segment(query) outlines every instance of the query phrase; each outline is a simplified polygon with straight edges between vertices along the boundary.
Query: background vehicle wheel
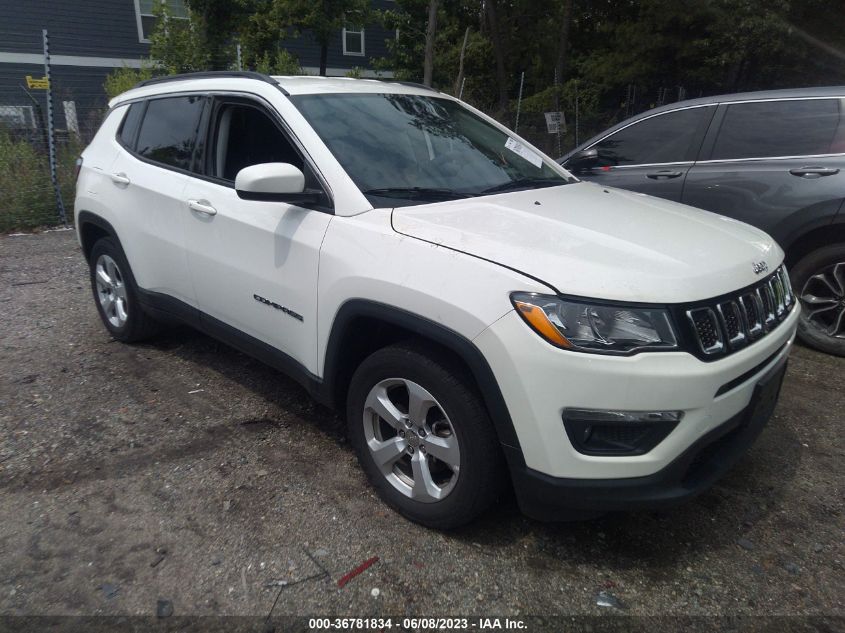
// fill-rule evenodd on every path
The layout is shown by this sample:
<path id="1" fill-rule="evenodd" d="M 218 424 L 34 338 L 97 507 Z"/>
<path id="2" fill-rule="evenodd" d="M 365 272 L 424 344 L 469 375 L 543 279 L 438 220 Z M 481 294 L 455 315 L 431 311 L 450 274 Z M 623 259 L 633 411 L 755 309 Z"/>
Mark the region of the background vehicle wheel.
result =
<path id="1" fill-rule="evenodd" d="M 102 238 L 96 242 L 92 249 L 89 263 L 92 290 L 97 308 L 104 325 L 114 338 L 123 342 L 135 342 L 143 340 L 155 334 L 159 328 L 158 323 L 141 309 L 133 276 L 122 250 L 112 238 Z"/>
<path id="2" fill-rule="evenodd" d="M 444 355 L 432 353 L 412 344 L 399 344 L 379 350 L 363 361 L 352 377 L 347 400 L 347 422 L 349 435 L 363 469 L 380 496 L 386 503 L 411 520 L 433 528 L 450 529 L 466 524 L 480 515 L 497 499 L 504 480 L 505 466 L 496 435 L 480 397 L 463 370 Z"/>
<path id="3" fill-rule="evenodd" d="M 790 272 L 793 288 L 802 305 L 802 314 L 799 321 L 798 331 L 800 339 L 806 344 L 821 351 L 840 356 L 845 356 L 845 244 L 836 244 L 813 251 L 798 262 Z"/>

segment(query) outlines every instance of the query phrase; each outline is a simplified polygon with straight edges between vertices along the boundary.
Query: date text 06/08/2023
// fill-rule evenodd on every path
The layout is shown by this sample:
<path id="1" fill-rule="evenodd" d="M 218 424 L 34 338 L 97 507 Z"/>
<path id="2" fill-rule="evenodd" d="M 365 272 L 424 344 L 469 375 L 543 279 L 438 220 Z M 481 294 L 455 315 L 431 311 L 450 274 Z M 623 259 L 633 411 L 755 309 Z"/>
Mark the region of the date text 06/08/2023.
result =
<path id="1" fill-rule="evenodd" d="M 309 618 L 309 628 L 313 630 L 389 630 L 395 628 L 402 630 L 526 630 L 526 623 L 519 619 L 491 617 L 467 618 L 407 617 L 403 618 L 386 618 Z"/>

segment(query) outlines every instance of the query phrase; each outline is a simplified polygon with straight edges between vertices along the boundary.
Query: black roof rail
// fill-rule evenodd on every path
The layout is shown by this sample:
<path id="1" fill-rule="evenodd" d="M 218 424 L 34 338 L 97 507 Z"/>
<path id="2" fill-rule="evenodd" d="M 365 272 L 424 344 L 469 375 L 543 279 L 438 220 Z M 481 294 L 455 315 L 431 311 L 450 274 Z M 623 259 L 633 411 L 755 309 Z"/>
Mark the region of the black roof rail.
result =
<path id="1" fill-rule="evenodd" d="M 194 79 L 223 78 L 241 78 L 257 80 L 270 84 L 280 89 L 285 95 L 289 95 L 279 84 L 268 75 L 252 71 L 202 71 L 197 72 L 169 75 L 153 78 L 139 82 L 132 88 L 137 88 L 160 84 L 175 81 Z"/>

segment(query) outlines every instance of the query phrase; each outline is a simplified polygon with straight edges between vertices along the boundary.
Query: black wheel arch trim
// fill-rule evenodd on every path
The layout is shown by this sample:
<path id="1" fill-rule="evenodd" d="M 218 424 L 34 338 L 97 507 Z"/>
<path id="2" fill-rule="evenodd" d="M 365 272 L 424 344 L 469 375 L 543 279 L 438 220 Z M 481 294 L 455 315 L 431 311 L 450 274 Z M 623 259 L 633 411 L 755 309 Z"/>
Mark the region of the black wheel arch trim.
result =
<path id="1" fill-rule="evenodd" d="M 792 257 L 794 249 L 802 243 L 810 235 L 833 229 L 845 229 L 845 197 L 837 204 L 830 204 L 835 201 L 827 201 L 806 207 L 791 214 L 773 227 L 768 231 L 782 247 L 788 259 Z"/>
<path id="2" fill-rule="evenodd" d="M 370 318 L 411 331 L 438 344 L 454 353 L 467 365 L 479 389 L 498 436 L 500 443 L 514 450 L 506 452 L 510 462 L 515 454 L 522 460 L 522 453 L 513 422 L 494 374 L 483 354 L 470 340 L 445 325 L 397 307 L 366 299 L 350 299 L 341 305 L 334 318 L 326 349 L 324 367 L 323 396 L 328 398 L 333 394 L 342 359 L 344 341 L 351 323 L 358 318 Z"/>
<path id="3" fill-rule="evenodd" d="M 80 239 L 82 241 L 82 230 L 85 224 L 93 225 L 104 230 L 120 244 L 120 240 L 116 231 L 112 225 L 106 220 L 100 216 L 90 211 L 83 210 L 76 213 L 76 221 Z"/>
<path id="4" fill-rule="evenodd" d="M 89 211 L 82 210 L 76 213 L 76 221 L 80 244 L 83 254 L 87 260 L 96 241 L 88 245 L 85 244 L 84 237 L 84 226 L 89 225 L 96 226 L 107 234 L 109 238 L 113 239 L 127 261 L 128 269 L 126 272 L 131 279 L 134 286 L 140 290 L 133 273 L 132 268 L 117 232 L 114 228 L 112 224 L 100 216 Z"/>

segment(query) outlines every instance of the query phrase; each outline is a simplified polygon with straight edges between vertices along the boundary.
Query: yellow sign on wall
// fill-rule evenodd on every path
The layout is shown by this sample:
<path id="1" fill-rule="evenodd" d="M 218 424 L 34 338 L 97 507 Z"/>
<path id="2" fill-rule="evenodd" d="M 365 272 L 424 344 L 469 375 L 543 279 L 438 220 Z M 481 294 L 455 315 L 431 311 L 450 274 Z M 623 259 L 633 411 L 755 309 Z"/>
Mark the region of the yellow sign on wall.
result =
<path id="1" fill-rule="evenodd" d="M 45 90 L 49 88 L 49 82 L 46 76 L 41 78 L 34 78 L 31 76 L 27 75 L 26 78 L 28 88 L 33 89 L 41 89 Z"/>

